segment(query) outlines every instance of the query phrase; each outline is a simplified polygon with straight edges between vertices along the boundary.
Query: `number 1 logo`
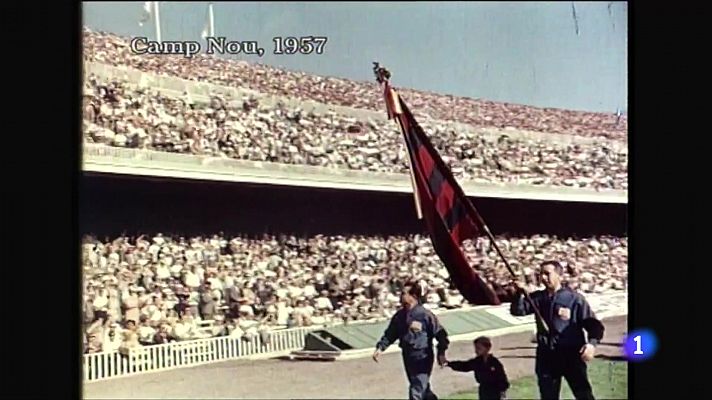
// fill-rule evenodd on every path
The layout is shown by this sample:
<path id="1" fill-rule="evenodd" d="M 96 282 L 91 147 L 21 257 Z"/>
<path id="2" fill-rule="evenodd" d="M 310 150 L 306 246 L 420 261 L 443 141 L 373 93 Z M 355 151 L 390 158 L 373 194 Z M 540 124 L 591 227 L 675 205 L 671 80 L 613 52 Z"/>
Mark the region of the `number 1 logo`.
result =
<path id="1" fill-rule="evenodd" d="M 642 350 L 641 349 L 641 336 L 639 335 L 635 337 L 634 340 L 636 343 L 637 344 L 636 349 L 634 352 L 635 355 L 642 355 L 644 354 Z"/>
<path id="2" fill-rule="evenodd" d="M 625 338 L 623 347 L 626 358 L 630 361 L 641 361 L 649 359 L 656 353 L 658 345 L 658 341 L 657 337 L 653 331 L 649 329 L 640 329 L 629 333 Z"/>

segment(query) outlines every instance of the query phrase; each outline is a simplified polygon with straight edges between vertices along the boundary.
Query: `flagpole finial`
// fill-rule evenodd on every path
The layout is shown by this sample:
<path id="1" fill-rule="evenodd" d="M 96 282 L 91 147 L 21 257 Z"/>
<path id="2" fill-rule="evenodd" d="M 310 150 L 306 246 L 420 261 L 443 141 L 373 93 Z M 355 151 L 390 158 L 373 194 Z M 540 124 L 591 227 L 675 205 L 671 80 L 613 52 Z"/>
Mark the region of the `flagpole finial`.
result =
<path id="1" fill-rule="evenodd" d="M 376 79 L 378 83 L 383 83 L 388 80 L 391 76 L 391 73 L 385 68 L 380 66 L 379 62 L 374 61 L 373 64 L 373 71 L 375 75 Z"/>

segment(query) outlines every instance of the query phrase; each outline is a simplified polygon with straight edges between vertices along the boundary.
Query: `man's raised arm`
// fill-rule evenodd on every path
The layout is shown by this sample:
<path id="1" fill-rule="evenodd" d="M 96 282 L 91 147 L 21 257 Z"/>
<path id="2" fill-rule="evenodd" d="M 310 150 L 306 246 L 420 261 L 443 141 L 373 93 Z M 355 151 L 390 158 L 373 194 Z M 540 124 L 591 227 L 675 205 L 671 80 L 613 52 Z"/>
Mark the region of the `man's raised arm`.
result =
<path id="1" fill-rule="evenodd" d="M 525 291 L 515 283 L 515 288 L 516 292 L 510 305 L 510 311 L 511 315 L 516 316 L 523 316 L 528 315 L 534 313 L 534 310 L 530 302 L 525 299 Z"/>

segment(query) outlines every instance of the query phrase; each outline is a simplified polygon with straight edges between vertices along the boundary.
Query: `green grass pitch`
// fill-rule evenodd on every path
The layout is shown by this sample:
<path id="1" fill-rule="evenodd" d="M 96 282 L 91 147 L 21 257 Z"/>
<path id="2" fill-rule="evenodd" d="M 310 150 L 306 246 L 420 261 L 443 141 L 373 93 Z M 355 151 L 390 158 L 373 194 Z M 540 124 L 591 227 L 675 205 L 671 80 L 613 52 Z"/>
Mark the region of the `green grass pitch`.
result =
<path id="1" fill-rule="evenodd" d="M 598 399 L 627 399 L 627 388 L 628 384 L 627 363 L 618 361 L 609 361 L 595 360 L 589 364 L 588 373 L 593 389 L 594 396 Z M 535 376 L 528 376 L 511 381 L 511 386 L 507 393 L 507 399 L 538 399 L 539 395 L 538 388 Z M 447 397 L 449 399 L 478 399 L 476 387 L 473 390 L 455 394 Z M 574 399 L 573 395 L 565 380 L 562 381 L 561 399 Z"/>

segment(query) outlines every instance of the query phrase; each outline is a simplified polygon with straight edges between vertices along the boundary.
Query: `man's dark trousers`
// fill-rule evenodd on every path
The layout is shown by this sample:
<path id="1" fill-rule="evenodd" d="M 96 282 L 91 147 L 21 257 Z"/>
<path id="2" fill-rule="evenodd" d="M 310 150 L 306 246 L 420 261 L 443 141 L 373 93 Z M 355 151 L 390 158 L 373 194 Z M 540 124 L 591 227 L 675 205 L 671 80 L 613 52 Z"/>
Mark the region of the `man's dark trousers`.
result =
<path id="1" fill-rule="evenodd" d="M 432 372 L 434 357 L 432 354 L 424 357 L 415 357 L 403 354 L 403 360 L 409 384 L 409 400 L 436 400 L 439 398 L 431 391 L 430 384 L 430 376 Z"/>
<path id="2" fill-rule="evenodd" d="M 559 400 L 560 396 L 561 383 L 562 377 L 565 378 L 577 400 L 594 400 L 592 389 L 587 376 L 587 365 L 581 358 L 577 349 L 565 349 L 550 350 L 544 347 L 538 347 L 537 349 L 535 370 L 538 378 L 538 383 L 540 394 L 542 400 Z"/>
<path id="3" fill-rule="evenodd" d="M 481 386 L 478 387 L 479 400 L 499 400 L 501 397 L 501 392 L 487 388 L 484 388 Z"/>

